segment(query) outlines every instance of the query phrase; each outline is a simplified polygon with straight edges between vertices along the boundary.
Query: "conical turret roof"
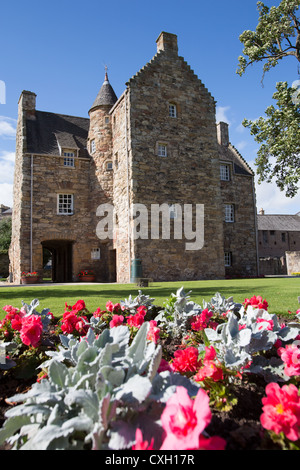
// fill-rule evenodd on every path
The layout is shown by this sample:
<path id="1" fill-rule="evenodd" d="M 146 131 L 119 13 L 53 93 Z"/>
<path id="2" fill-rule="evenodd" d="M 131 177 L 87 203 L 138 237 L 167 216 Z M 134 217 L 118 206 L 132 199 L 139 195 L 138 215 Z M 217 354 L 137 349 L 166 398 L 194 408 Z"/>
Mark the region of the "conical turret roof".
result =
<path id="1" fill-rule="evenodd" d="M 106 70 L 105 75 L 105 79 L 99 92 L 90 110 L 90 111 L 100 106 L 113 106 L 117 100 L 118 99 L 108 79 L 108 75 Z"/>

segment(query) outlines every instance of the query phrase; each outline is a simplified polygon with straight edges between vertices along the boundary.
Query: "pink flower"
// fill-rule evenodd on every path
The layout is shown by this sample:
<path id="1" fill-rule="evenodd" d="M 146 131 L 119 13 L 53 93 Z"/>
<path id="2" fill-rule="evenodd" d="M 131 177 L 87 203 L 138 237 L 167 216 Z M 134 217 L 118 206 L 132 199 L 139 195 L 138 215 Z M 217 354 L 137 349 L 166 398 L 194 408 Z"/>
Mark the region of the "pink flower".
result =
<path id="1" fill-rule="evenodd" d="M 166 406 L 161 416 L 161 423 L 166 434 L 160 450 L 174 450 L 197 449 L 199 444 L 199 438 L 201 433 L 209 423 L 211 419 L 211 411 L 209 407 L 209 398 L 207 394 L 203 389 L 200 388 L 194 401 L 189 397 L 186 387 L 178 386 L 174 395 L 167 401 Z"/>
<path id="2" fill-rule="evenodd" d="M 221 367 L 217 365 L 214 361 L 216 358 L 216 352 L 213 346 L 205 347 L 205 355 L 203 361 L 203 366 L 197 373 L 193 378 L 196 381 L 203 381 L 207 378 L 211 378 L 214 382 L 218 381 L 223 380 L 223 371 Z"/>
<path id="3" fill-rule="evenodd" d="M 264 319 L 262 318 L 258 318 L 257 321 L 257 323 L 261 323 L 261 326 L 257 329 L 261 330 L 263 329 L 270 330 L 272 331 L 274 326 L 274 322 L 271 320 Z"/>
<path id="4" fill-rule="evenodd" d="M 114 303 L 113 305 L 112 301 L 108 301 L 106 304 L 106 307 L 107 311 L 112 312 L 114 307 Z"/>
<path id="5" fill-rule="evenodd" d="M 144 315 L 142 314 L 136 313 L 135 315 L 131 315 L 127 317 L 127 321 L 128 325 L 132 327 L 136 327 L 139 328 L 144 322 Z"/>
<path id="6" fill-rule="evenodd" d="M 269 383 L 265 389 L 267 396 L 262 399 L 263 407 L 263 413 L 260 418 L 261 424 L 265 429 L 273 431 L 277 434 L 283 432 L 288 439 L 292 441 L 297 441 L 300 437 L 300 398 L 298 394 L 298 390 L 296 386 L 292 384 L 283 386 L 282 388 L 276 383 Z"/>
<path id="7" fill-rule="evenodd" d="M 123 324 L 124 318 L 124 316 L 115 314 L 112 318 L 109 325 L 111 329 L 112 328 Z"/>
<path id="8" fill-rule="evenodd" d="M 77 320 L 75 325 L 75 329 L 82 335 L 86 335 L 88 331 L 89 327 L 86 323 L 87 319 L 87 317 L 83 316 L 79 317 L 77 317 Z"/>
<path id="9" fill-rule="evenodd" d="M 223 372 L 222 368 L 217 366 L 217 365 L 214 361 L 210 360 L 204 362 L 204 365 L 197 373 L 193 378 L 193 380 L 197 381 L 204 381 L 206 378 L 210 378 L 215 382 L 222 380 L 223 380 Z"/>
<path id="10" fill-rule="evenodd" d="M 195 321 L 191 323 L 191 326 L 193 330 L 198 331 L 205 330 L 203 329 L 207 328 L 210 320 L 213 315 L 213 312 L 209 311 L 207 310 L 209 309 L 204 309 L 201 313 L 195 317 Z"/>
<path id="11" fill-rule="evenodd" d="M 153 446 L 154 439 L 152 438 L 149 446 L 148 441 L 143 441 L 143 437 L 142 432 L 138 427 L 136 430 L 135 441 L 136 439 L 136 441 L 134 445 L 132 446 L 132 450 L 152 450 L 154 449 Z"/>
<path id="12" fill-rule="evenodd" d="M 261 296 L 255 296 L 255 295 L 250 299 L 246 298 L 244 302 L 243 302 L 245 310 L 247 309 L 248 305 L 250 305 L 254 308 L 262 309 L 267 310 L 268 306 L 268 304 L 266 300 L 263 301 Z"/>
<path id="13" fill-rule="evenodd" d="M 38 347 L 41 339 L 43 328 L 41 317 L 37 315 L 29 315 L 28 317 L 24 317 L 22 321 L 22 326 L 20 334 L 21 339 L 24 344 L 28 346 L 32 345 L 34 348 Z"/>
<path id="14" fill-rule="evenodd" d="M 277 351 L 282 360 L 285 364 L 284 372 L 287 376 L 291 377 L 292 376 L 296 376 L 300 375 L 300 350 L 296 345 L 292 344 L 288 345 L 284 348 L 280 346 Z"/>
<path id="15" fill-rule="evenodd" d="M 21 330 L 22 326 L 22 317 L 19 315 L 17 313 L 11 321 L 11 325 L 12 329 L 19 331 Z"/>
<path id="16" fill-rule="evenodd" d="M 157 322 L 154 320 L 150 320 L 149 325 L 150 323 L 150 327 L 147 335 L 147 339 L 150 341 L 152 341 L 156 344 L 159 339 L 160 331 L 160 330 L 157 326 Z"/>
<path id="17" fill-rule="evenodd" d="M 182 373 L 191 372 L 196 372 L 202 364 L 201 360 L 198 359 L 198 349 L 192 346 L 183 350 L 179 350 L 175 351 L 173 361 L 171 365 L 173 371 Z"/>
<path id="18" fill-rule="evenodd" d="M 147 308 L 145 306 L 141 306 L 137 308 L 137 313 L 141 315 L 145 316 L 147 312 Z"/>

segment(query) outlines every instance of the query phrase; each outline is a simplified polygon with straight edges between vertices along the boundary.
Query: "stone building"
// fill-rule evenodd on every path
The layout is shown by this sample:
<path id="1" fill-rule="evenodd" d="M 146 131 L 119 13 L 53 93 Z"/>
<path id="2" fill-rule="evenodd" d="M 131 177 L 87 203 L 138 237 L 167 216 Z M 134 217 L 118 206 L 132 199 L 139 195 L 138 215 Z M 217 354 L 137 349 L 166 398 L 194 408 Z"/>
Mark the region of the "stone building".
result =
<path id="1" fill-rule="evenodd" d="M 138 277 L 150 278 L 155 281 L 223 278 L 227 276 L 257 276 L 256 208 L 253 173 L 245 161 L 229 141 L 227 123 L 216 123 L 215 112 L 216 101 L 178 52 L 177 35 L 162 32 L 157 40 L 157 53 L 143 68 L 126 83 L 126 89 L 118 99 L 106 75 L 104 82 L 89 111 L 89 119 L 40 111 L 36 110 L 36 94 L 24 90 L 20 96 L 17 130 L 12 244 L 10 250 L 11 270 L 14 282 L 19 282 L 21 272 L 25 270 L 41 271 L 43 267 L 43 250 L 52 252 L 52 276 L 55 281 L 75 281 L 80 270 L 93 269 L 99 282 L 129 282 Z"/>
<path id="2" fill-rule="evenodd" d="M 294 215 L 284 214 L 265 214 L 264 210 L 260 209 L 257 219 L 258 219 L 258 249 L 260 272 L 262 274 L 270 275 L 275 274 L 287 274 L 287 252 L 300 252 L 300 213 Z"/>

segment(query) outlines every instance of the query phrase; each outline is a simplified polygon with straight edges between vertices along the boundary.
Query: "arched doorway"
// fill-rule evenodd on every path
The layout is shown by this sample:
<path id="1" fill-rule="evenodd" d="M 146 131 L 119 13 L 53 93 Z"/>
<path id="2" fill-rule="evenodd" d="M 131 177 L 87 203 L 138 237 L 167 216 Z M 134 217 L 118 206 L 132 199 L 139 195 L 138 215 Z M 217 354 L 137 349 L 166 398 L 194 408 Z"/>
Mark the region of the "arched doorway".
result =
<path id="1" fill-rule="evenodd" d="M 72 268 L 73 246 L 73 241 L 67 240 L 47 240 L 42 242 L 43 250 L 48 250 L 51 254 L 51 277 L 53 282 L 58 282 L 62 283 L 67 282 L 72 282 Z"/>

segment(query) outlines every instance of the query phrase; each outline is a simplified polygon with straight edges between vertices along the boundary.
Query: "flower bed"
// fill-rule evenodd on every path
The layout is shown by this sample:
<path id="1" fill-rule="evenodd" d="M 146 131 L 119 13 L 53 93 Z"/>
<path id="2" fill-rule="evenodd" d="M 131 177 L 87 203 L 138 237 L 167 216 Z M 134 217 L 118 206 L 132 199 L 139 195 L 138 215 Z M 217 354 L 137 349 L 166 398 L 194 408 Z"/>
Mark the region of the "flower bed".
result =
<path id="1" fill-rule="evenodd" d="M 5 306 L 6 315 L 0 326 L 2 343 L 1 379 L 0 386 L 7 399 L 2 405 L 3 415 L 0 441 L 4 448 L 22 449 L 145 450 L 235 450 L 268 449 L 289 450 L 300 449 L 300 399 L 298 390 L 300 373 L 300 310 L 292 314 L 288 323 L 280 322 L 276 314 L 269 313 L 267 301 L 255 296 L 239 304 L 218 294 L 202 306 L 193 302 L 189 294 L 180 289 L 159 307 L 154 305 L 154 300 L 139 292 L 139 297 L 126 299 L 116 304 L 108 301 L 105 307 L 90 313 L 83 299 L 72 305 L 65 304 L 65 312 L 57 321 L 47 308 L 39 314 L 37 300 L 18 309 L 11 306 Z"/>

